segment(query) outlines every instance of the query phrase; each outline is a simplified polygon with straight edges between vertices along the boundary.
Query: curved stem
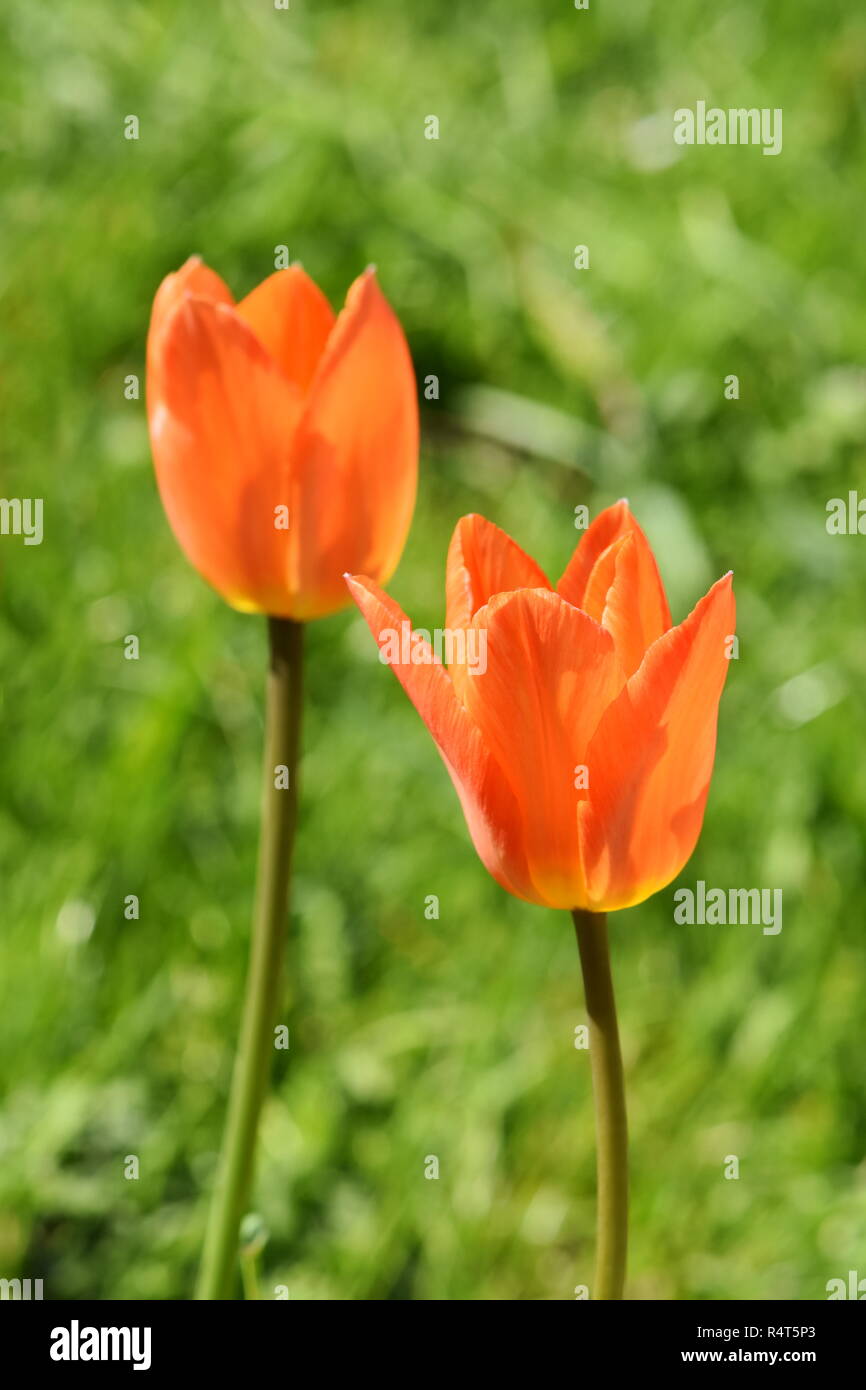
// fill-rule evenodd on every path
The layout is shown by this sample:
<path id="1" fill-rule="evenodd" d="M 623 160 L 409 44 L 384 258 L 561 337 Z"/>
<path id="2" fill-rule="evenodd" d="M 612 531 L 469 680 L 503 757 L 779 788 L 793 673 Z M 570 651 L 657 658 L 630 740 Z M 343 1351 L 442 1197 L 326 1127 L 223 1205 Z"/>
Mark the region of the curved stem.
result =
<path id="1" fill-rule="evenodd" d="M 255 903 L 245 999 L 216 1185 L 212 1196 L 196 1295 L 200 1301 L 231 1298 L 238 1258 L 238 1232 L 250 1188 L 259 1118 L 267 1087 L 274 1044 L 274 1027 L 285 942 L 292 852 L 297 822 L 297 770 L 301 724 L 303 626 L 288 619 L 268 618 L 270 657 L 267 680 L 262 815 Z"/>
<path id="2" fill-rule="evenodd" d="M 627 1128 L 623 1072 L 605 916 L 574 909 L 573 914 L 583 975 L 587 1010 L 590 1022 L 590 1054 L 596 1118 L 597 1165 L 597 1242 L 595 1282 L 591 1293 L 594 1300 L 622 1300 L 625 1279 L 627 1248 L 628 1194 Z"/>

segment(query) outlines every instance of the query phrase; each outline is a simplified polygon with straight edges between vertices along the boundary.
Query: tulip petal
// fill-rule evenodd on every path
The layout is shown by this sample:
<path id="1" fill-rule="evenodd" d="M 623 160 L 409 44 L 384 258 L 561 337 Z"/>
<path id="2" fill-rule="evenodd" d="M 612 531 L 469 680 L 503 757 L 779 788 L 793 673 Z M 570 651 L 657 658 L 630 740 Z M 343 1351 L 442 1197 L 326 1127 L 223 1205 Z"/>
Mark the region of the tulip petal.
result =
<path id="1" fill-rule="evenodd" d="M 458 521 L 449 547 L 446 569 L 446 627 L 454 633 L 468 628 L 476 612 L 496 594 L 523 588 L 550 588 L 547 578 L 536 562 L 519 547 L 507 533 L 478 514 L 469 514 Z M 462 699 L 466 672 L 466 660 L 451 662 L 449 668 L 458 693 Z"/>
<path id="2" fill-rule="evenodd" d="M 286 378 L 247 326 L 228 305 L 187 295 L 175 305 L 152 346 L 154 369 L 149 383 L 148 408 L 153 452 L 160 492 L 169 519 L 179 543 L 194 566 L 234 607 L 293 617 L 287 583 L 294 532 L 276 527 L 276 508 L 288 506 L 291 529 L 297 504 L 288 462 L 301 407 L 300 393 Z"/>
<path id="3" fill-rule="evenodd" d="M 593 521 L 581 538 L 564 573 L 556 587 L 561 596 L 577 607 L 582 608 L 588 582 L 593 569 L 608 547 L 628 530 L 631 514 L 627 501 L 623 499 L 602 511 Z"/>
<path id="4" fill-rule="evenodd" d="M 628 561 L 628 569 L 636 571 L 630 581 L 623 573 L 623 583 L 628 583 L 631 597 L 640 604 L 639 624 L 647 646 L 671 627 L 671 617 L 662 582 L 652 550 L 644 533 L 634 518 L 626 501 L 621 500 L 599 514 L 585 533 L 557 586 L 557 591 L 568 601 L 601 621 L 606 594 L 615 574 L 610 548 L 630 535 L 634 546 L 634 557 Z"/>
<path id="5" fill-rule="evenodd" d="M 521 837 L 521 820 L 516 801 L 495 760 L 491 757 L 480 734 L 456 696 L 449 675 L 420 634 L 412 634 L 411 623 L 399 606 L 366 577 L 345 575 L 345 581 L 380 648 L 435 741 L 459 797 L 475 849 L 490 874 L 509 892 L 531 901 L 537 901 L 528 875 Z M 400 649 L 404 644 L 415 653 L 415 659 L 403 660 Z M 388 645 L 396 642 L 398 650 L 388 657 Z"/>
<path id="6" fill-rule="evenodd" d="M 326 297 L 300 266 L 294 265 L 274 273 L 260 284 L 237 305 L 237 313 L 252 329 L 259 340 L 293 383 L 305 394 L 308 389 L 317 369 L 336 319 Z"/>
<path id="7" fill-rule="evenodd" d="M 417 485 L 418 417 L 413 367 L 401 326 L 378 286 L 372 269 L 356 279 L 331 335 L 308 394 L 295 445 L 299 501 L 297 567 L 293 582 L 300 593 L 310 595 L 306 618 L 337 610 L 348 602 L 343 576 L 345 571 L 365 573 L 384 584 L 397 565 L 411 521 Z"/>
<path id="8" fill-rule="evenodd" d="M 626 675 L 631 676 L 639 667 L 647 650 L 668 628 L 658 602 L 659 589 L 656 583 L 657 574 L 652 556 L 644 539 L 629 531 L 618 537 L 603 553 L 591 571 L 581 609 L 611 632 Z"/>
<path id="9" fill-rule="evenodd" d="M 153 388 L 152 373 L 159 369 L 156 347 L 165 326 L 178 304 L 189 295 L 216 303 L 233 304 L 233 297 L 228 287 L 218 274 L 209 268 L 199 256 L 191 256 L 179 270 L 165 277 L 157 290 L 152 309 L 148 335 L 147 353 L 148 365 L 148 392 Z"/>
<path id="10" fill-rule="evenodd" d="M 446 569 L 446 624 L 454 628 L 467 626 L 479 609 L 498 593 L 524 588 L 551 588 L 544 573 L 532 558 L 522 550 L 505 531 L 478 514 L 469 514 L 458 521 L 449 547 Z"/>
<path id="11" fill-rule="evenodd" d="M 727 640 L 734 633 L 735 605 L 730 574 L 718 581 L 682 624 L 669 630 L 650 647 L 641 665 L 603 717 L 589 747 L 590 798 L 580 808 L 581 847 L 587 886 L 586 899 L 578 905 L 597 911 L 618 909 L 639 903 L 674 879 L 689 858 L 700 832 L 714 761 L 718 706 L 728 669 Z"/>
<path id="12" fill-rule="evenodd" d="M 580 769 L 587 764 L 587 750 L 603 712 L 621 690 L 625 679 L 610 633 L 552 591 L 536 589 L 500 594 L 474 617 L 474 625 L 487 633 L 486 667 L 466 680 L 463 696 L 467 710 L 509 782 L 524 819 L 524 843 L 536 901 L 563 908 L 577 906 L 584 891 L 578 831 L 578 806 L 587 795 Z"/>

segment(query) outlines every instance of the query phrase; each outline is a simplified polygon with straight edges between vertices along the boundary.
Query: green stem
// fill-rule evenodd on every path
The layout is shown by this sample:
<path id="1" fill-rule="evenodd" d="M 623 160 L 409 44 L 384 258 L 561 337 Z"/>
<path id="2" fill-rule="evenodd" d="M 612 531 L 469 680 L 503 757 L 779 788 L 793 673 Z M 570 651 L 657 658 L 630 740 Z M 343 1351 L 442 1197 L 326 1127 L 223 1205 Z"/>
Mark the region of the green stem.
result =
<path id="1" fill-rule="evenodd" d="M 258 1253 L 246 1253 L 242 1251 L 240 1255 L 241 1274 L 245 1301 L 256 1301 L 260 1300 L 258 1273 Z"/>
<path id="2" fill-rule="evenodd" d="M 575 909 L 573 914 L 583 975 L 587 1010 L 590 1022 L 590 1054 L 596 1117 L 597 1168 L 597 1241 L 595 1281 L 592 1293 L 593 1300 L 619 1300 L 623 1297 L 627 1250 L 628 1192 L 627 1127 L 623 1071 L 611 970 L 605 914 L 596 914 Z"/>
<path id="3" fill-rule="evenodd" d="M 231 1298 L 238 1261 L 238 1232 L 250 1188 L 259 1118 L 267 1087 L 274 1044 L 274 1029 L 286 933 L 291 862 L 297 819 L 297 771 L 301 722 L 303 625 L 287 619 L 268 618 L 270 657 L 267 681 L 262 817 L 255 901 L 245 1001 L 216 1185 L 212 1196 L 196 1295 L 201 1301 Z M 288 769 L 288 787 L 279 787 L 276 768 Z"/>

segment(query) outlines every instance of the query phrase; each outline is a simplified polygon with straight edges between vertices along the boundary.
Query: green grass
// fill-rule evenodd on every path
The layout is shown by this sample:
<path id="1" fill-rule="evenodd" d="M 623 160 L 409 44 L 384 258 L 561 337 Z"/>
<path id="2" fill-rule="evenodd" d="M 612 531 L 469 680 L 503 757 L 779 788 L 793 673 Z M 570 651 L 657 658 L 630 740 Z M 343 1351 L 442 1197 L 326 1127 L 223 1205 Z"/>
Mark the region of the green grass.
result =
<path id="1" fill-rule="evenodd" d="M 257 829 L 264 627 L 227 609 L 183 562 L 154 491 L 142 401 L 124 399 L 124 377 L 141 373 L 149 305 L 160 278 L 197 250 L 242 294 L 272 270 L 275 245 L 287 244 L 335 301 L 370 260 L 407 330 L 419 378 L 440 376 L 440 400 L 423 404 L 422 482 L 416 522 L 391 591 L 421 625 L 442 625 L 444 554 L 455 519 L 470 509 L 490 515 L 557 576 L 575 544 L 574 506 L 627 495 L 655 545 L 677 620 L 728 567 L 735 569 L 741 651 L 723 698 L 717 768 L 701 843 L 677 884 L 783 887 L 785 928 L 675 926 L 672 888 L 610 923 L 629 1090 L 633 1164 L 631 1295 L 655 1298 L 823 1298 L 826 1280 L 866 1269 L 864 875 L 866 538 L 826 535 L 826 500 L 866 486 L 862 202 L 866 19 L 839 3 L 608 6 L 364 3 L 126 4 L 61 0 L 50 11 L 8 0 L 0 45 L 0 493 L 45 499 L 45 543 L 0 536 L 0 1034 L 0 1275 L 43 1277 L 50 1298 L 189 1298 L 225 1103 L 244 967 Z M 433 744 L 353 613 L 311 627 L 302 804 L 285 1016 L 292 1032 L 265 1111 L 255 1203 L 271 1234 L 261 1262 L 264 1294 L 285 1283 L 293 1298 L 566 1299 L 592 1276 L 594 1148 L 588 1065 L 571 1041 L 585 1015 L 570 920 L 507 898 L 480 867 Z M 672 146 L 672 112 L 697 101 L 783 108 L 784 152 Z M 140 636 L 140 661 L 123 660 L 125 634 Z M 140 896 L 140 921 L 124 920 L 126 895 Z M 740 376 L 740 400 L 723 399 L 727 374 Z M 590 246 L 590 270 L 572 267 L 578 243 Z M 440 140 L 423 139 L 426 115 L 439 115 Z M 140 140 L 122 138 L 126 115 L 139 116 Z M 124 1179 L 125 1156 L 139 1156 L 140 1179 Z M 439 1181 L 424 1179 L 426 1155 L 439 1157 Z M 740 1159 L 739 1181 L 722 1176 L 728 1154 Z M 436 893 L 442 915 L 425 919 L 425 896 Z"/>

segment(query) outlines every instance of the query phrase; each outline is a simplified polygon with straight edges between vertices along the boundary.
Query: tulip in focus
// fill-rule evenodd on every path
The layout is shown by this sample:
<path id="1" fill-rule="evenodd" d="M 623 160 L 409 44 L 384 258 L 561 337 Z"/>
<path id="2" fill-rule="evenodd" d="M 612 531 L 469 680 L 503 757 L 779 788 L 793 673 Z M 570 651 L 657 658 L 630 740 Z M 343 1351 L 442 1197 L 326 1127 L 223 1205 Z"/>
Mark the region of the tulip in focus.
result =
<path id="1" fill-rule="evenodd" d="M 402 328 L 378 286 L 372 267 L 354 282 L 339 316 L 299 265 L 275 272 L 237 304 L 221 278 L 195 257 L 163 281 L 154 301 L 147 346 L 147 407 L 158 486 L 170 524 L 187 558 L 235 609 L 303 621 L 328 615 L 349 603 L 342 575 L 349 568 L 386 583 L 398 563 L 411 522 L 417 482 L 418 426 L 414 373 Z"/>
<path id="2" fill-rule="evenodd" d="M 446 629 L 486 631 L 486 669 L 437 662 L 427 644 L 413 644 L 414 659 L 390 662 L 439 748 L 460 798 L 475 848 L 490 873 L 510 892 L 533 903 L 598 914 L 637 904 L 668 884 L 682 870 L 699 837 L 714 761 L 718 709 L 736 617 L 731 573 L 717 582 L 682 623 L 674 627 L 652 549 L 624 500 L 602 512 L 588 528 L 555 590 L 536 563 L 501 530 L 476 514 L 465 517 L 456 526 L 446 565 Z M 380 645 L 407 620 L 399 607 L 366 576 L 346 577 L 353 596 Z"/>
<path id="3" fill-rule="evenodd" d="M 618 1300 L 624 1297 L 628 1236 L 628 1149 L 625 1086 L 606 922 L 607 912 L 639 903 L 674 879 L 689 858 L 700 832 L 714 760 L 718 706 L 727 671 L 735 614 L 731 574 L 719 580 L 682 623 L 674 627 L 652 550 L 624 500 L 603 512 L 588 529 L 554 591 L 536 563 L 499 529 L 475 514 L 458 522 L 447 560 L 445 664 L 390 598 L 367 577 L 346 575 L 350 590 L 389 662 L 433 736 L 460 798 L 475 848 L 490 873 L 511 893 L 534 903 L 571 910 L 584 982 L 597 1137 L 597 1232 L 593 1300 Z"/>

